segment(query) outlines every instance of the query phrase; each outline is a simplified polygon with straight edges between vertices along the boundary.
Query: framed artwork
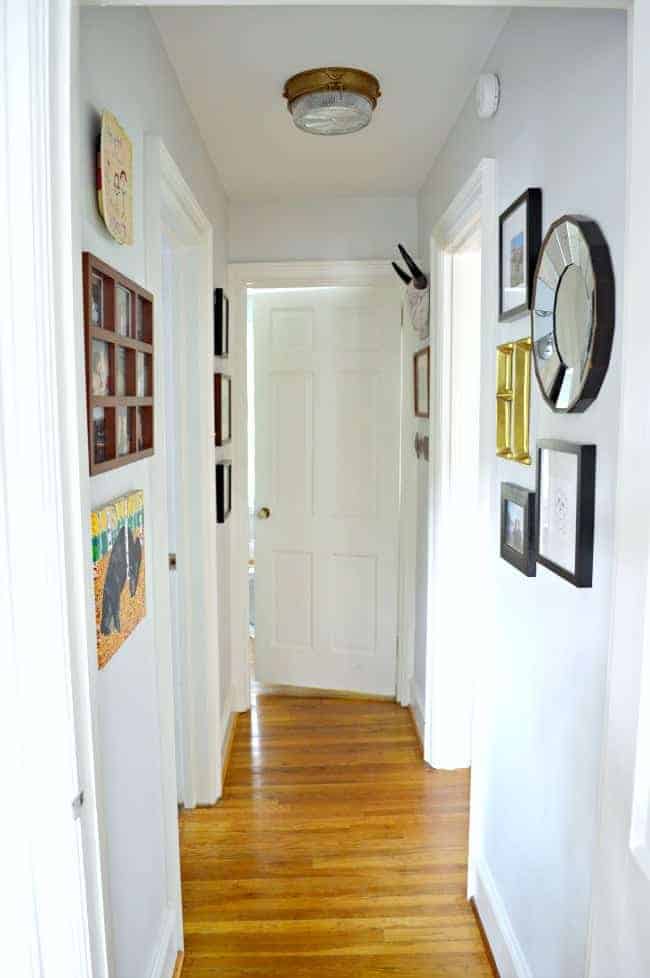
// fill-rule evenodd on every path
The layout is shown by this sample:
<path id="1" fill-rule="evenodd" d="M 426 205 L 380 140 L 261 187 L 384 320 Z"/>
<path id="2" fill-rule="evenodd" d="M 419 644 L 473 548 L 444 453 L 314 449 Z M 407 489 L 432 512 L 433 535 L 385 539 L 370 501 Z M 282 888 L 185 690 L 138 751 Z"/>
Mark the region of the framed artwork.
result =
<path id="1" fill-rule="evenodd" d="M 133 153 L 131 141 L 112 112 L 104 111 L 102 115 L 97 166 L 97 195 L 99 212 L 111 236 L 120 244 L 133 244 Z"/>
<path id="2" fill-rule="evenodd" d="M 593 564 L 596 446 L 541 439 L 538 443 L 537 491 L 537 562 L 579 587 L 591 587 Z"/>
<path id="3" fill-rule="evenodd" d="M 424 418 L 429 417 L 430 383 L 430 349 L 428 346 L 414 354 L 413 360 L 414 388 L 414 410 L 415 416 Z"/>
<path id="4" fill-rule="evenodd" d="M 87 402 L 90 472 L 91 476 L 151 455 L 154 447 L 153 352 L 153 296 L 135 283 L 89 253 L 83 253 L 83 264 Z"/>
<path id="5" fill-rule="evenodd" d="M 497 379 L 496 402 L 496 452 L 497 456 L 528 465 L 532 462 L 529 449 L 531 354 L 532 342 L 529 336 L 498 346 L 496 373 Z"/>
<path id="6" fill-rule="evenodd" d="M 527 314 L 531 307 L 532 284 L 536 264 L 541 245 L 542 211 L 541 189 L 529 188 L 502 213 L 499 219 L 499 318 L 501 322 L 513 320 Z"/>
<path id="7" fill-rule="evenodd" d="M 214 291 L 214 355 L 221 357 L 228 357 L 229 353 L 229 301 L 223 289 L 217 287 Z"/>
<path id="8" fill-rule="evenodd" d="M 117 499 L 91 514 L 91 527 L 98 668 L 103 669 L 146 615 L 145 573 L 144 494 L 139 489 Z"/>
<path id="9" fill-rule="evenodd" d="M 222 446 L 230 442 L 232 437 L 231 420 L 231 377 L 217 372 L 214 376 L 214 399 L 215 445 Z"/>
<path id="10" fill-rule="evenodd" d="M 230 514 L 232 506 L 232 464 L 230 460 L 222 460 L 216 464 L 216 500 L 217 522 L 223 524 Z"/>
<path id="11" fill-rule="evenodd" d="M 535 492 L 510 483 L 501 483 L 501 525 L 500 548 L 501 557 L 525 575 L 531 577 L 536 576 L 535 531 Z"/>

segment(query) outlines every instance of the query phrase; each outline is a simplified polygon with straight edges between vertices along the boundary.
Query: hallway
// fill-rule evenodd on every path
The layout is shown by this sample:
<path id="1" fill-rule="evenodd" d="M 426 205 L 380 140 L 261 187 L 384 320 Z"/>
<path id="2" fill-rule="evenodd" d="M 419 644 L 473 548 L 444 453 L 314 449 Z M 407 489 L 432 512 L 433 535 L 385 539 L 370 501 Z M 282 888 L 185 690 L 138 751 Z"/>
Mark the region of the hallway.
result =
<path id="1" fill-rule="evenodd" d="M 184 978 L 260 976 L 277 978 L 401 976 L 410 978 L 488 978 L 493 974 L 466 896 L 468 772 L 436 772 L 424 766 L 408 711 L 393 703 L 330 699 L 259 696 L 252 712 L 239 717 L 222 802 L 215 807 L 185 812 L 180 823 L 185 935 Z"/>

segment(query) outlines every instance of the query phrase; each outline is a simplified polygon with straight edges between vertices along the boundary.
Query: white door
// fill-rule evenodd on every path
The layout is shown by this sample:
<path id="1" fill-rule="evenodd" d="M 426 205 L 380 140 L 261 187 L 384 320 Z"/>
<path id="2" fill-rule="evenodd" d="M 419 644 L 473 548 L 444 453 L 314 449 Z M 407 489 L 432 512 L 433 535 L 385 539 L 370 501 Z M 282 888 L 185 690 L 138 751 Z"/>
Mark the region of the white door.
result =
<path id="1" fill-rule="evenodd" d="M 391 287 L 339 288 L 251 292 L 255 350 L 256 575 L 256 679 L 261 682 L 394 696 L 396 671 L 400 402 L 400 290 Z"/>

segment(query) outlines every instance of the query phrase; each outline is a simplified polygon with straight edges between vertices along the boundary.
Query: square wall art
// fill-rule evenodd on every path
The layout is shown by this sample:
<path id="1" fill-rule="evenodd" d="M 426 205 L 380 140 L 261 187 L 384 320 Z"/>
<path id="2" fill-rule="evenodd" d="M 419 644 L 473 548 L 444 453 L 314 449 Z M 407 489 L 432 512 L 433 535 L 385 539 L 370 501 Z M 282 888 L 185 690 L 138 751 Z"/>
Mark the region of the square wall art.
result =
<path id="1" fill-rule="evenodd" d="M 144 617 L 146 612 L 144 545 L 144 493 L 138 490 L 117 499 L 92 513 L 91 520 L 98 668 L 103 669 Z"/>

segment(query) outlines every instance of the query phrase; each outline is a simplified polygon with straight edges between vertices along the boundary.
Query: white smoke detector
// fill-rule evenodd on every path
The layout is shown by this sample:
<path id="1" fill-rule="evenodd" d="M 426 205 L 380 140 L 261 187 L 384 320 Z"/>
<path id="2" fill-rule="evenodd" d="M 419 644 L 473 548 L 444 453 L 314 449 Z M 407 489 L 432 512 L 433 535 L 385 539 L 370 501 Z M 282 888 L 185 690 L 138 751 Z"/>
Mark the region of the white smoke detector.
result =
<path id="1" fill-rule="evenodd" d="M 500 85 L 498 76 L 495 74 L 481 74 L 478 79 L 475 88 L 476 109 L 479 119 L 488 119 L 493 117 L 496 113 L 499 106 L 500 96 Z"/>

